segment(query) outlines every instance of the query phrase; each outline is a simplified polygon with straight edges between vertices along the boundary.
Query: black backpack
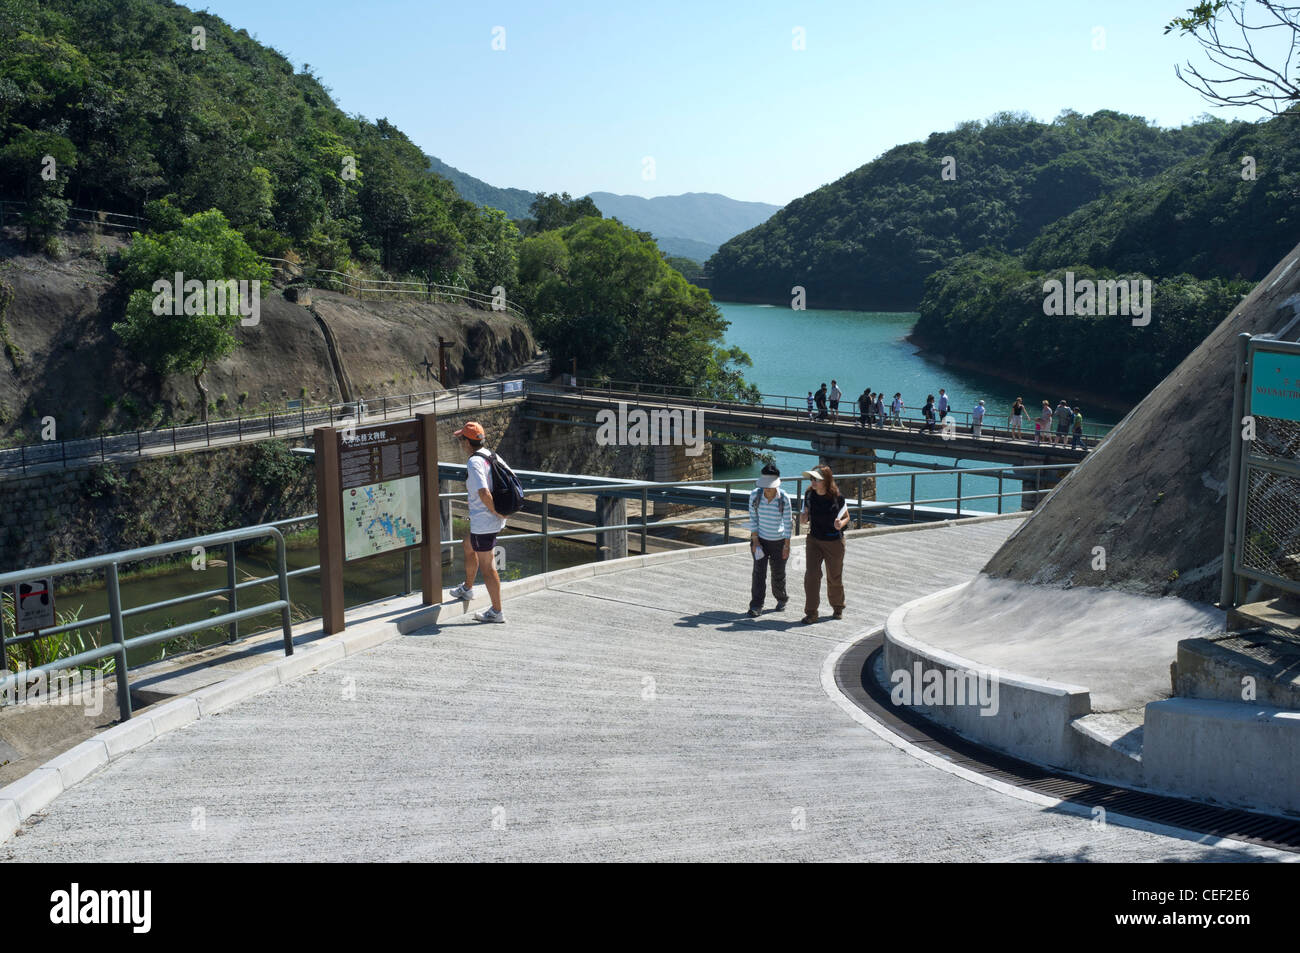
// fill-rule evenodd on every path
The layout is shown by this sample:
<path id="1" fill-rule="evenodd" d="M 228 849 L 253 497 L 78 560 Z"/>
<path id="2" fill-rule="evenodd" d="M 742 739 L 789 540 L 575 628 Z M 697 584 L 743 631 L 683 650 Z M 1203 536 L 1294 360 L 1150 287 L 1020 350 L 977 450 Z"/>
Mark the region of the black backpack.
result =
<path id="1" fill-rule="evenodd" d="M 483 457 L 488 461 L 492 479 L 491 494 L 495 511 L 502 515 L 508 515 L 518 511 L 523 507 L 524 495 L 521 483 L 513 471 L 490 451 L 480 451 L 473 455 L 491 454 Z"/>

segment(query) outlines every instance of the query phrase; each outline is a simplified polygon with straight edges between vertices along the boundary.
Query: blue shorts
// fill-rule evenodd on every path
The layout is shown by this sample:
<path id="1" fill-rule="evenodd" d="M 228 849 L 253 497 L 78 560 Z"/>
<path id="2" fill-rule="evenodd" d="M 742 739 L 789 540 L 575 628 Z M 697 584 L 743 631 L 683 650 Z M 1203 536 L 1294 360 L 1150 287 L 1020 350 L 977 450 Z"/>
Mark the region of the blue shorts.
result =
<path id="1" fill-rule="evenodd" d="M 495 546 L 496 540 L 498 534 L 494 533 L 488 534 L 475 534 L 471 533 L 469 536 L 471 547 L 474 552 L 492 552 Z"/>

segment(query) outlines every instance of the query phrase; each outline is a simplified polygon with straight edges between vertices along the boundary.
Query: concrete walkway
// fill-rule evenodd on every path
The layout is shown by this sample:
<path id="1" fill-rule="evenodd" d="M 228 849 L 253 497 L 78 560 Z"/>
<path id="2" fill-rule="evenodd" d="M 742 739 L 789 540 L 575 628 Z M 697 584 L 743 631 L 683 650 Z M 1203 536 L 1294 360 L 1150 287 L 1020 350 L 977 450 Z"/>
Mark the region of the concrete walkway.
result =
<path id="1" fill-rule="evenodd" d="M 1045 810 L 937 769 L 891 746 L 848 717 L 821 687 L 822 662 L 841 642 L 882 624 L 889 610 L 910 599 L 970 578 L 1020 521 L 1002 520 L 852 538 L 846 564 L 849 604 L 845 620 L 799 626 L 803 549 L 792 556 L 792 601 L 784 613 L 745 618 L 750 558 L 736 550 L 578 579 L 506 601 L 507 625 L 476 625 L 468 615 L 444 613 L 441 625 L 396 638 L 160 737 L 75 785 L 0 847 L 0 859 L 12 861 L 673 860 L 1241 860 L 1267 852 L 1218 848 Z"/>

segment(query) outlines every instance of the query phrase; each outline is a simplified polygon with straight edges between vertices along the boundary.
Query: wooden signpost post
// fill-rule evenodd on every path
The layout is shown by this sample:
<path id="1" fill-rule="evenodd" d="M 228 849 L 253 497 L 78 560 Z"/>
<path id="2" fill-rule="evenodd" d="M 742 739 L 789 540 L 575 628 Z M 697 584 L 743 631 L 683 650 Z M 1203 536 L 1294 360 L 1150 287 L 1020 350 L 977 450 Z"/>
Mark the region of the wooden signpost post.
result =
<path id="1" fill-rule="evenodd" d="M 442 533 L 439 510 L 436 412 L 418 413 L 413 420 L 391 421 L 367 426 L 321 427 L 313 430 L 318 504 L 318 541 L 321 582 L 323 630 L 329 635 L 345 628 L 343 565 L 401 550 L 416 549 L 420 554 L 423 605 L 436 605 L 442 601 L 442 569 L 438 544 Z"/>

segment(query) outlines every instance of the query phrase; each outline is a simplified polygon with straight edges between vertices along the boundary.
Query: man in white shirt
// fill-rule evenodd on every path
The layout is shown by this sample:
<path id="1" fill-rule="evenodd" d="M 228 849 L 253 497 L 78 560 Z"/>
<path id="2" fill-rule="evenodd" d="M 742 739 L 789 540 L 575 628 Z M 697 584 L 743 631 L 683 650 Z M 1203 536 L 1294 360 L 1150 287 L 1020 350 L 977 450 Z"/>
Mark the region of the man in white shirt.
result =
<path id="1" fill-rule="evenodd" d="M 939 395 L 936 407 L 938 414 L 939 421 L 943 422 L 949 409 L 949 399 L 944 389 L 940 387 Z"/>
<path id="2" fill-rule="evenodd" d="M 829 396 L 832 415 L 832 422 L 837 422 L 839 401 L 842 399 L 842 392 L 838 386 L 836 381 L 832 379 L 832 385 Z"/>
<path id="3" fill-rule="evenodd" d="M 451 590 L 450 596 L 466 601 L 472 600 L 475 580 L 478 570 L 482 571 L 492 604 L 490 608 L 475 613 L 474 619 L 483 622 L 505 623 L 502 610 L 500 578 L 495 566 L 493 553 L 497 536 L 505 527 L 507 519 L 495 510 L 491 492 L 492 476 L 489 458 L 493 453 L 482 448 L 486 433 L 478 422 L 470 421 L 461 429 L 454 432 L 461 448 L 467 455 L 467 478 L 469 530 L 464 540 L 465 583 Z"/>
<path id="4" fill-rule="evenodd" d="M 972 411 L 972 429 L 974 438 L 980 438 L 981 434 L 982 423 L 986 410 L 983 400 L 979 400 L 977 404 Z"/>

